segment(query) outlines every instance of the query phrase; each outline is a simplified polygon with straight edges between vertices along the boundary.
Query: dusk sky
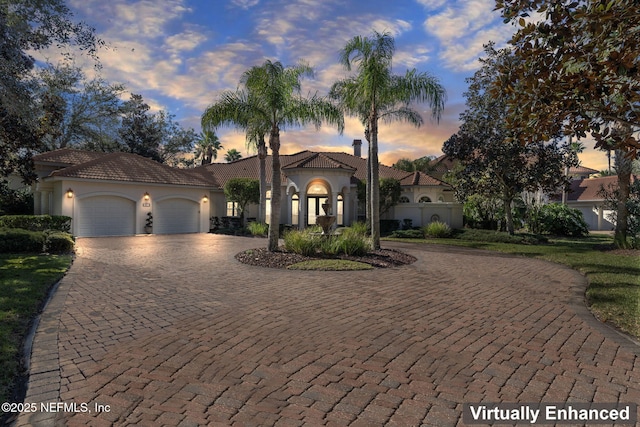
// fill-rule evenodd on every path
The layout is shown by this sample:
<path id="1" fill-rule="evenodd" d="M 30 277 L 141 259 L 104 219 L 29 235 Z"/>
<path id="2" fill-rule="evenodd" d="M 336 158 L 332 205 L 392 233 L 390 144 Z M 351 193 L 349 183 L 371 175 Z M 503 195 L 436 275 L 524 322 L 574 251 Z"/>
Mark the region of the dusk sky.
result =
<path id="1" fill-rule="evenodd" d="M 325 95 L 332 83 L 348 75 L 338 62 L 338 51 L 355 35 L 370 35 L 373 30 L 390 32 L 395 38 L 394 71 L 399 75 L 412 68 L 435 75 L 447 91 L 448 99 L 439 124 L 429 118 L 431 113 L 425 105 L 416 106 L 424 115 L 426 124 L 417 129 L 402 123 L 382 125 L 379 134 L 381 163 L 390 165 L 402 156 L 412 159 L 427 155 L 440 155 L 443 142 L 457 130 L 459 113 L 464 109 L 465 78 L 472 76 L 478 65 L 477 58 L 483 54 L 483 45 L 491 40 L 503 48 L 515 29 L 510 24 L 503 24 L 498 12 L 494 12 L 494 0 L 369 0 L 365 1 L 333 0 L 209 0 L 67 0 L 76 20 L 81 20 L 96 28 L 97 34 L 112 47 L 99 53 L 102 65 L 102 76 L 110 82 L 124 83 L 129 92 L 140 93 L 154 109 L 166 109 L 182 125 L 200 131 L 200 116 L 222 90 L 235 89 L 244 70 L 270 59 L 290 66 L 303 59 L 315 69 L 315 78 L 304 81 L 303 92 Z M 362 126 L 357 119 L 346 117 L 346 129 L 341 136 L 334 127 L 324 126 L 317 132 L 312 128 L 285 131 L 281 135 L 283 154 L 304 150 L 351 152 L 352 139 L 364 139 Z M 243 133 L 230 128 L 223 128 L 217 131 L 225 150 L 236 147 L 245 157 L 254 153 L 247 150 Z M 606 157 L 603 152 L 595 151 L 591 140 L 584 140 L 588 150 L 580 156 L 584 165 L 598 169 L 606 168 Z"/>

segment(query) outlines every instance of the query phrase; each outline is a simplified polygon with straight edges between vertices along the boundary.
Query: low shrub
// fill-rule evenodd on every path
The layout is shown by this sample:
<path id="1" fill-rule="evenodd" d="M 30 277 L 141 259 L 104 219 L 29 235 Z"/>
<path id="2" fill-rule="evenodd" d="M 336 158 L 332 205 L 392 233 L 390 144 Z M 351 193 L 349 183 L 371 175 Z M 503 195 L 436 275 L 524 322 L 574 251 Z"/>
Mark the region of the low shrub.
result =
<path id="1" fill-rule="evenodd" d="M 73 252 L 75 242 L 73 236 L 69 233 L 57 231 L 33 231 L 17 228 L 0 228 L 0 253 L 39 253 L 46 252 L 56 254 L 60 254 Z"/>
<path id="2" fill-rule="evenodd" d="M 397 230 L 393 232 L 390 236 L 390 237 L 395 238 L 424 238 L 424 232 L 421 230 L 409 229 L 411 230 Z"/>
<path id="3" fill-rule="evenodd" d="M 399 229 L 400 227 L 400 220 L 390 219 L 381 219 L 380 222 L 380 231 L 381 235 L 388 235 L 392 233 L 394 231 Z"/>
<path id="4" fill-rule="evenodd" d="M 75 243 L 72 235 L 68 233 L 62 232 L 55 231 L 51 232 L 44 232 L 44 246 L 45 252 L 56 254 L 60 254 L 73 252 Z"/>
<path id="5" fill-rule="evenodd" d="M 492 230 L 474 229 L 464 229 L 462 230 L 455 230 L 453 237 L 457 239 L 475 241 L 498 243 L 532 244 L 543 244 L 549 242 L 546 237 L 534 234 L 522 233 L 511 235 L 505 232 L 501 232 Z"/>
<path id="6" fill-rule="evenodd" d="M 42 232 L 33 231 L 17 228 L 0 228 L 0 253 L 40 253 L 43 251 L 45 238 Z"/>
<path id="7" fill-rule="evenodd" d="M 572 208 L 558 202 L 535 207 L 529 211 L 527 224 L 528 229 L 534 233 L 577 237 L 589 234 L 587 225 L 580 210 Z"/>
<path id="8" fill-rule="evenodd" d="M 265 236 L 268 234 L 268 230 L 269 228 L 268 224 L 260 222 L 250 222 L 249 221 L 248 228 L 252 235 L 257 236 Z"/>
<path id="9" fill-rule="evenodd" d="M 7 215 L 5 216 L 0 216 L 0 228 L 24 229 L 31 231 L 38 231 L 53 230 L 70 233 L 71 225 L 71 217 L 65 216 L 39 215 Z"/>
<path id="10" fill-rule="evenodd" d="M 422 228 L 422 232 L 424 233 L 424 237 L 431 238 L 446 238 L 451 236 L 452 231 L 448 224 L 439 221 L 435 221 L 430 223 Z"/>

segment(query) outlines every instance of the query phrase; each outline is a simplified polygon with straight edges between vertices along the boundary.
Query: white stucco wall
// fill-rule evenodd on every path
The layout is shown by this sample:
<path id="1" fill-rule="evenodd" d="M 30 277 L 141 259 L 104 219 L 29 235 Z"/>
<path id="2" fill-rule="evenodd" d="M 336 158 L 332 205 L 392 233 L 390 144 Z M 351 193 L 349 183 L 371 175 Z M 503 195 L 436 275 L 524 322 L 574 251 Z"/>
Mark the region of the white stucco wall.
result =
<path id="1" fill-rule="evenodd" d="M 148 211 L 153 213 L 155 200 L 168 200 L 173 198 L 190 200 L 197 203 L 199 207 L 199 232 L 208 232 L 211 200 L 209 189 L 204 188 L 132 183 L 132 184 L 116 182 L 94 181 L 80 181 L 64 179 L 66 180 L 53 180 L 39 184 L 34 195 L 39 198 L 41 193 L 45 194 L 43 198 L 51 197 L 51 206 L 42 206 L 41 211 L 35 213 L 59 215 L 64 215 L 72 217 L 72 234 L 78 225 L 78 215 L 77 203 L 83 199 L 98 196 L 112 196 L 121 197 L 135 202 L 135 234 L 143 234 Z M 67 189 L 73 190 L 73 197 L 67 197 Z M 145 193 L 149 193 L 149 200 L 144 200 Z M 206 195 L 209 200 L 204 200 Z"/>

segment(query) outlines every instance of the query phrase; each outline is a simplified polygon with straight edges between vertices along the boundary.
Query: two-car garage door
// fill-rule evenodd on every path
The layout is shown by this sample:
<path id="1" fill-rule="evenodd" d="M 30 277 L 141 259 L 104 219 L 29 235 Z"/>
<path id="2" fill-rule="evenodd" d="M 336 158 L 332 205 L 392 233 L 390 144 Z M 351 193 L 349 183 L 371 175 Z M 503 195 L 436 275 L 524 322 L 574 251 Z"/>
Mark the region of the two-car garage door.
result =
<path id="1" fill-rule="evenodd" d="M 101 195 L 77 200 L 77 208 L 76 212 L 78 216 L 76 235 L 81 237 L 100 236 L 109 236 L 132 235 L 136 233 L 136 206 L 134 201 L 122 197 Z M 153 210 L 153 234 L 195 233 L 199 231 L 199 204 L 193 201 L 179 198 L 171 198 L 154 203 Z"/>

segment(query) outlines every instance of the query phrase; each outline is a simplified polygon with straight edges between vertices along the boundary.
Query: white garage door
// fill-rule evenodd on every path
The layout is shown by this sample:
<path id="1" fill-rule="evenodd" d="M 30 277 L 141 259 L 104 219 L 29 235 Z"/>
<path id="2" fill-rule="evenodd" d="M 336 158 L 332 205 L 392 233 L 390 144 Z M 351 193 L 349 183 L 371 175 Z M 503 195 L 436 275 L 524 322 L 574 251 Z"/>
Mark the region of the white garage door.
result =
<path id="1" fill-rule="evenodd" d="M 106 236 L 131 235 L 135 233 L 135 202 L 121 197 L 113 196 L 96 196 L 77 200 L 78 223 L 78 229 L 76 235 L 88 237 L 91 236 Z"/>
<path id="2" fill-rule="evenodd" d="M 189 233 L 199 232 L 199 204 L 190 200 L 182 199 L 166 199 L 155 204 L 154 212 L 153 229 L 154 234 L 166 234 Z"/>

